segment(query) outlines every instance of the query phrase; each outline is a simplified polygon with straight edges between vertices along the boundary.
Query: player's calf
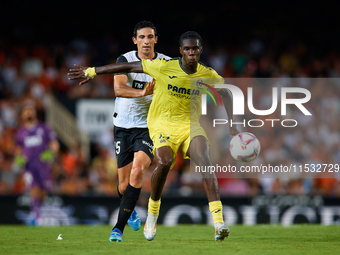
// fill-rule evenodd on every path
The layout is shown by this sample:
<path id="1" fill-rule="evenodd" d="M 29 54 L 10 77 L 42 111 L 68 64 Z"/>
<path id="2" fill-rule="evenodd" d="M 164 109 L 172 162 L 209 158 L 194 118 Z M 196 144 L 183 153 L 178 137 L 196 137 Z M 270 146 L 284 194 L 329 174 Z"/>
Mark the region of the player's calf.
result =
<path id="1" fill-rule="evenodd" d="M 141 188 L 135 188 L 129 184 L 122 198 L 121 202 L 118 216 L 118 220 L 115 226 L 115 228 L 119 229 L 122 233 L 123 232 L 126 224 L 131 215 L 134 210 L 135 206 L 140 194 L 141 190 Z M 136 225 L 139 223 L 139 227 L 135 226 L 136 230 L 140 229 L 140 221 L 135 223 L 137 224 Z"/>

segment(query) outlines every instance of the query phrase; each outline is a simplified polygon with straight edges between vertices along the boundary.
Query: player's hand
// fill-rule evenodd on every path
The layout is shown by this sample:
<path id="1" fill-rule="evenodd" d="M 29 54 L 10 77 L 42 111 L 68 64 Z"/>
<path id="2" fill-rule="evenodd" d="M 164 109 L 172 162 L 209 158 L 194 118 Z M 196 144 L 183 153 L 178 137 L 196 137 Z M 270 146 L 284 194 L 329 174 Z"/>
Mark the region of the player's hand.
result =
<path id="1" fill-rule="evenodd" d="M 88 82 L 89 80 L 89 78 L 85 76 L 86 69 L 89 67 L 80 66 L 76 64 L 73 65 L 77 68 L 68 70 L 71 71 L 66 75 L 70 76 L 74 76 L 72 77 L 70 77 L 69 80 L 76 80 L 81 79 L 80 83 L 79 81 L 79 86 L 80 86 Z"/>
<path id="2" fill-rule="evenodd" d="M 155 81 L 153 78 L 151 82 L 147 82 L 145 88 L 144 87 L 142 96 L 145 96 L 153 94 L 154 84 L 155 86 Z"/>
<path id="3" fill-rule="evenodd" d="M 234 136 L 240 133 L 235 125 L 234 125 L 230 127 L 229 130 L 229 134 L 232 136 Z"/>
<path id="4" fill-rule="evenodd" d="M 26 157 L 22 155 L 19 155 L 15 157 L 14 160 L 15 165 L 17 165 L 19 167 L 24 167 L 26 165 L 27 161 Z"/>
<path id="5" fill-rule="evenodd" d="M 47 150 L 43 151 L 40 155 L 40 159 L 42 162 L 46 162 L 51 163 L 54 159 L 53 152 L 50 150 Z"/>

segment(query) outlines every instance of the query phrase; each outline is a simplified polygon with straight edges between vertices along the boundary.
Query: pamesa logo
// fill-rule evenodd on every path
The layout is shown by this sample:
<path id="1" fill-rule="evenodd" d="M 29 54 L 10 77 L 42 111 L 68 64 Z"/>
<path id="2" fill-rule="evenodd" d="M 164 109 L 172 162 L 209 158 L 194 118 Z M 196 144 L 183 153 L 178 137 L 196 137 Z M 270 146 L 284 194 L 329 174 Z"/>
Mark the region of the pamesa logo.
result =
<path id="1" fill-rule="evenodd" d="M 200 94 L 203 96 L 207 94 L 211 97 L 215 104 L 216 106 L 217 104 L 217 103 L 213 94 L 215 94 L 215 95 L 220 103 L 220 105 L 222 105 L 222 101 L 219 95 L 215 89 L 211 86 L 205 83 L 201 80 L 197 80 L 196 83 L 196 87 L 192 88 L 188 88 L 180 87 L 169 84 L 168 85 L 168 90 L 172 96 L 178 96 L 178 94 L 192 96 L 199 96 Z M 191 97 L 187 97 L 188 100 Z"/>

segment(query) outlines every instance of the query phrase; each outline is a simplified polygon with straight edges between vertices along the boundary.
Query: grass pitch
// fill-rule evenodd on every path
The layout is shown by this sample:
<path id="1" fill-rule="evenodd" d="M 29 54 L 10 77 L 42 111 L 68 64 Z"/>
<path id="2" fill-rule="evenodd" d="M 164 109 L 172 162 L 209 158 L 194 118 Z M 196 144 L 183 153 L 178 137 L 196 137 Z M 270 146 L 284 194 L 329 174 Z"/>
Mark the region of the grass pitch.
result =
<path id="1" fill-rule="evenodd" d="M 214 230 L 212 226 L 200 225 L 180 225 L 173 227 L 157 226 L 157 235 L 154 241 L 145 241 L 142 228 L 138 231 L 132 231 L 127 225 L 123 237 L 123 243 L 110 243 L 108 240 L 112 226 L 86 226 L 40 227 L 12 226 L 2 225 L 0 230 L 0 254 L 49 254 L 77 254 L 139 254 L 155 254 L 159 255 L 176 254 L 213 254 L 217 255 L 228 254 L 325 254 L 337 254 L 340 250 L 340 226 L 298 225 L 287 227 L 268 225 L 245 226 L 239 225 L 231 226 L 231 235 L 223 242 L 214 242 Z M 63 240 L 56 240 L 61 233 Z"/>

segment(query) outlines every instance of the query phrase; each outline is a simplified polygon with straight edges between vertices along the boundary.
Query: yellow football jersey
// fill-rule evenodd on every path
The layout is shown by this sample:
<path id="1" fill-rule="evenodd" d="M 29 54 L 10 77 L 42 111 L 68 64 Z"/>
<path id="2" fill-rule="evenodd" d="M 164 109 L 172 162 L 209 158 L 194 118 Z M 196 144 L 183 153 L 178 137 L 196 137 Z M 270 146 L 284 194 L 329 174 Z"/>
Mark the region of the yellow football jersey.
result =
<path id="1" fill-rule="evenodd" d="M 181 63 L 181 58 L 175 59 L 166 59 L 142 60 L 143 71 L 151 76 L 155 79 L 155 84 L 152 101 L 149 111 L 147 121 L 150 137 L 153 141 L 154 145 L 154 149 L 164 146 L 169 146 L 173 152 L 173 161 L 171 169 L 175 163 L 177 152 L 181 148 L 184 158 L 189 158 L 187 153 L 191 140 L 197 136 L 203 136 L 209 141 L 207 136 L 199 121 L 201 113 L 201 97 L 202 93 L 210 93 L 213 88 L 211 85 L 219 83 L 224 83 L 224 79 L 216 73 L 216 71 L 199 63 L 196 72 L 188 73 L 183 67 Z M 204 83 L 207 79 L 210 85 Z"/>
<path id="2" fill-rule="evenodd" d="M 205 92 L 199 88 L 200 82 L 202 79 L 209 78 L 217 78 L 220 83 L 224 83 L 223 78 L 217 74 L 217 72 L 211 68 L 199 63 L 196 72 L 190 73 L 186 71 L 182 65 L 181 58 L 177 58 L 173 59 L 142 60 L 143 71 L 151 76 L 155 79 L 155 85 L 153 93 L 153 98 L 148 115 L 148 126 L 149 128 L 153 126 L 155 122 L 168 123 L 175 123 L 190 124 L 190 120 L 195 122 L 199 120 L 201 112 L 201 94 Z M 195 104 L 193 104 L 193 96 L 197 99 Z"/>

